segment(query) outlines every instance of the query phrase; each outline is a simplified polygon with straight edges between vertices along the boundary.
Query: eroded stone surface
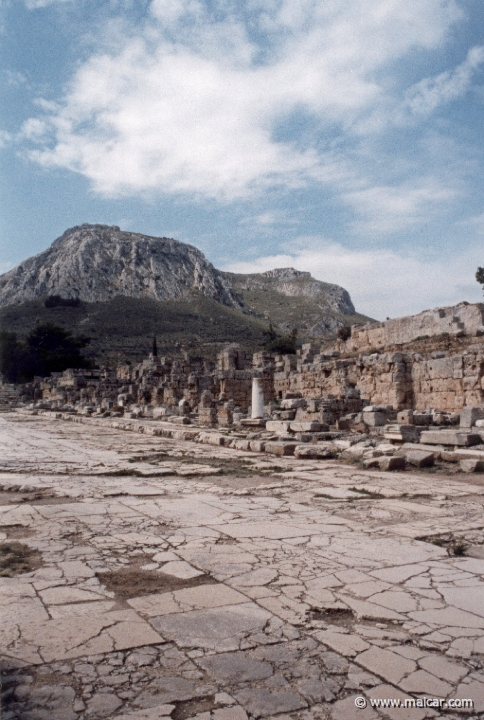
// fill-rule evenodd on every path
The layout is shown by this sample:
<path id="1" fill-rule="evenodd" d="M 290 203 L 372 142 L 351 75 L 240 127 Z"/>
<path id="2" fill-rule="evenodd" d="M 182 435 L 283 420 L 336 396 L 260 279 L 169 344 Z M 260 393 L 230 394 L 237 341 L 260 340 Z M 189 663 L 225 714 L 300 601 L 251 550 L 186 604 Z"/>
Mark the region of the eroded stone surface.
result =
<path id="1" fill-rule="evenodd" d="M 0 581 L 2 600 L 0 628 L 4 683 L 3 720 L 159 720 L 163 719 L 244 720 L 261 717 L 297 720 L 398 717 L 388 711 L 356 708 L 354 698 L 437 696 L 474 699 L 476 707 L 466 718 L 484 711 L 484 560 L 478 556 L 456 558 L 445 548 L 416 538 L 449 535 L 469 537 L 477 548 L 481 535 L 484 489 L 436 474 L 397 475 L 316 461 L 302 466 L 297 458 L 282 456 L 272 463 L 247 454 L 242 459 L 229 448 L 106 428 L 97 434 L 88 426 L 46 418 L 6 414 L 0 417 L 1 461 L 9 471 L 1 472 L 0 531 L 5 539 L 21 530 L 23 541 L 42 554 L 43 567 Z M 124 568 L 136 584 L 132 594 L 105 586 L 101 578 Z M 161 589 L 153 592 L 143 578 L 159 578 Z M 231 470 L 226 476 L 212 464 L 215 460 Z M 412 710 L 416 718 L 432 717 L 431 712 Z M 19 491 L 23 487 L 23 502 L 9 502 Z M 159 456 L 156 467 L 142 458 Z"/>

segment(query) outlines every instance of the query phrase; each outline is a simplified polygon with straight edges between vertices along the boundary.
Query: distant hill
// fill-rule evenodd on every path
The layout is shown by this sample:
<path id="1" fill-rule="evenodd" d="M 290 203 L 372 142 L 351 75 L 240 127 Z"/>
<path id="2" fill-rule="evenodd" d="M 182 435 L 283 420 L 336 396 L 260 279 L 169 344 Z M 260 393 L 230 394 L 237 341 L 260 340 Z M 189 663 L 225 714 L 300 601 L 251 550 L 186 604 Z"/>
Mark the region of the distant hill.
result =
<path id="1" fill-rule="evenodd" d="M 86 334 L 93 340 L 85 352 L 99 362 L 140 359 L 149 351 L 153 335 L 157 336 L 161 354 L 177 352 L 183 346 L 192 352 L 212 356 L 227 342 L 239 342 L 249 348 L 262 348 L 270 320 L 276 330 L 285 333 L 297 327 L 300 341 L 332 337 L 339 327 L 370 320 L 356 313 L 348 292 L 339 286 L 315 280 L 310 274 L 287 268 L 246 275 L 218 271 L 196 247 L 167 238 L 158 238 L 122 231 L 117 227 L 85 224 L 68 230 L 44 252 L 27 260 L 0 277 L 0 329 L 14 331 L 22 338 L 39 323 L 52 322 L 66 327 L 75 334 Z M 52 301 L 54 296 L 71 301 L 70 305 Z"/>
<path id="2" fill-rule="evenodd" d="M 272 320 L 274 326 L 285 332 L 289 332 L 296 327 L 301 338 L 320 338 L 334 333 L 342 326 L 371 321 L 371 319 L 356 312 L 348 292 L 340 286 L 316 280 L 309 272 L 304 272 L 289 268 L 271 270 L 257 274 L 236 274 L 225 272 L 221 273 L 226 282 L 242 299 L 247 310 L 257 316 Z"/>
<path id="3" fill-rule="evenodd" d="M 262 347 L 267 322 L 244 314 L 238 310 L 225 306 L 194 291 L 191 297 L 175 301 L 157 301 L 150 298 L 134 298 L 118 296 L 109 301 L 92 303 L 81 302 L 75 307 L 61 306 L 46 308 L 44 303 L 47 296 L 16 305 L 10 305 L 0 309 L 0 329 L 16 332 L 19 337 L 25 337 L 29 331 L 39 324 L 48 322 L 68 328 L 75 335 L 84 334 L 92 339 L 90 345 L 81 352 L 101 364 L 108 362 L 115 363 L 129 359 L 134 362 L 141 360 L 151 351 L 153 336 L 156 335 L 160 355 L 178 354 L 183 347 L 192 354 L 213 358 L 225 343 L 239 342 L 248 348 Z"/>

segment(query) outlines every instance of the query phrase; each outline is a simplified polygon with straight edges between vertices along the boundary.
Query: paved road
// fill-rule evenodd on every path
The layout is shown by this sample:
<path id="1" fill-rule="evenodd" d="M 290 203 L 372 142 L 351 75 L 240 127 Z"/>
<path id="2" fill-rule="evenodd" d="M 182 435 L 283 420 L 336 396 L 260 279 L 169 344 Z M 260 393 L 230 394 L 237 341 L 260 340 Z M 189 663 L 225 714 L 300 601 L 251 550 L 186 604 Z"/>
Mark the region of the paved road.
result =
<path id="1" fill-rule="evenodd" d="M 0 579 L 0 630 L 4 685 L 3 720 L 160 720 L 244 720 L 262 717 L 283 720 L 343 720 L 375 718 L 484 717 L 484 555 L 483 516 L 484 488 L 433 473 L 379 473 L 327 461 L 302 463 L 292 458 L 263 459 L 252 454 L 35 416 L 6 413 L 0 417 L 0 544 L 21 543 L 36 551 L 28 567 Z M 422 698 L 473 700 L 474 710 L 423 707 Z M 410 699 L 417 707 L 380 710 L 371 707 L 372 699 Z M 428 536 L 441 538 L 441 545 L 415 539 Z M 454 548 L 467 550 L 464 556 L 451 555 L 453 532 Z"/>

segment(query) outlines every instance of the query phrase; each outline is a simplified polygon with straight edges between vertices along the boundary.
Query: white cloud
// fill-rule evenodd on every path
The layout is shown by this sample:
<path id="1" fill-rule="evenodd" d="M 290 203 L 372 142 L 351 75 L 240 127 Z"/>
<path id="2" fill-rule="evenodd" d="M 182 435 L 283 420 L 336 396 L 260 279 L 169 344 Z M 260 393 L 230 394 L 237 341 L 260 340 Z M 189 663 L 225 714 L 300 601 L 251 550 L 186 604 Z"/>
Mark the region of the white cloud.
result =
<path id="1" fill-rule="evenodd" d="M 25 4 L 28 10 L 32 10 L 39 9 L 62 2 L 62 3 L 72 1 L 70 0 L 25 0 Z"/>
<path id="2" fill-rule="evenodd" d="M 464 62 L 459 65 L 451 71 L 447 71 L 432 77 L 426 78 L 415 84 L 407 91 L 405 105 L 412 115 L 429 115 L 438 107 L 463 96 L 469 89 L 474 74 L 484 62 L 484 46 L 477 46 L 470 49 Z"/>
<path id="3" fill-rule="evenodd" d="M 479 263 L 480 249 L 475 249 L 452 258 L 444 257 L 428 261 L 386 249 L 357 250 L 316 238 L 299 238 L 294 242 L 298 250 L 284 254 L 261 257 L 249 262 L 226 263 L 224 269 L 233 272 L 246 273 L 261 272 L 278 267 L 293 267 L 299 270 L 308 271 L 315 277 L 326 282 L 339 284 L 348 290 L 358 312 L 380 320 L 390 317 L 396 317 L 417 313 L 432 307 L 451 305 L 461 301 L 482 302 L 482 292 L 473 275 Z"/>
<path id="4" fill-rule="evenodd" d="M 296 188 L 312 182 L 326 183 L 356 208 L 374 206 L 378 199 L 397 208 L 397 218 L 404 218 L 390 187 L 375 194 L 375 182 L 363 177 L 344 158 L 344 150 L 322 151 L 310 142 L 302 146 L 273 139 L 277 125 L 302 108 L 318 126 L 318 137 L 336 126 L 349 128 L 386 94 L 385 68 L 417 48 L 431 49 L 441 46 L 453 24 L 463 16 L 454 0 L 414 0 L 410 5 L 399 0 L 325 0 L 279 0 L 275 2 L 252 0 L 245 6 L 223 0 L 209 5 L 202 0 L 153 0 L 147 24 L 136 33 L 119 38 L 118 51 L 98 52 L 80 66 L 57 109 L 47 110 L 44 120 L 49 124 L 50 144 L 38 135 L 38 147 L 30 156 L 43 165 L 66 167 L 89 178 L 95 190 L 108 197 L 149 193 L 183 193 L 225 201 L 260 194 L 272 187 Z M 425 195 L 413 190 L 413 207 L 424 207 Z M 24 136 L 32 141 L 35 124 L 24 125 Z"/>
<path id="5" fill-rule="evenodd" d="M 27 82 L 27 77 L 22 73 L 18 71 L 12 71 L 8 69 L 4 71 L 4 75 L 7 83 L 7 85 L 14 87 L 25 85 Z"/>
<path id="6" fill-rule="evenodd" d="M 8 132 L 0 129 L 0 148 L 7 147 L 5 146 L 9 145 L 13 138 L 11 133 Z"/>
<path id="7" fill-rule="evenodd" d="M 433 209 L 438 209 L 456 197 L 457 191 L 448 183 L 446 187 L 438 179 L 430 177 L 394 186 L 377 186 L 369 187 L 343 194 L 343 198 L 357 210 L 360 218 L 355 224 L 355 228 L 361 231 L 387 234 L 401 231 L 426 220 Z"/>

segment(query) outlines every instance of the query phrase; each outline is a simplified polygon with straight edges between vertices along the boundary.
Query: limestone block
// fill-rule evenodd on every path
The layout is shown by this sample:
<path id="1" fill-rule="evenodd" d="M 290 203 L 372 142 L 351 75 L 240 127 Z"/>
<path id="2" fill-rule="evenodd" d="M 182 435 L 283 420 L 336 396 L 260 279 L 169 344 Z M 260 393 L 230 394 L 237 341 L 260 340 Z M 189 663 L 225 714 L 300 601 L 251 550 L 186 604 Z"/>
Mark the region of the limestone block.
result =
<path id="1" fill-rule="evenodd" d="M 297 445 L 294 451 L 294 455 L 298 458 L 321 459 L 330 459 L 335 457 L 337 453 L 335 448 L 327 445 L 309 444 L 311 445 Z"/>
<path id="2" fill-rule="evenodd" d="M 307 403 L 304 398 L 287 398 L 281 401 L 281 410 L 294 410 L 298 408 L 305 408 Z"/>
<path id="3" fill-rule="evenodd" d="M 432 445 L 436 444 L 441 445 L 450 445 L 466 447 L 482 443 L 482 439 L 478 434 L 472 433 L 460 432 L 452 430 L 439 430 L 437 431 L 423 431 L 421 435 L 421 442 Z"/>
<path id="4" fill-rule="evenodd" d="M 227 437 L 219 433 L 215 433 L 201 432 L 198 439 L 200 443 L 207 444 L 218 446 L 223 446 L 226 438 Z"/>
<path id="5" fill-rule="evenodd" d="M 413 424 L 417 426 L 427 426 L 431 424 L 432 419 L 431 415 L 422 413 L 413 413 Z"/>
<path id="6" fill-rule="evenodd" d="M 235 449 L 247 451 L 250 450 L 250 440 L 241 438 L 236 439 L 236 440 L 234 445 Z"/>
<path id="7" fill-rule="evenodd" d="M 462 471 L 467 473 L 484 472 L 484 460 L 474 459 L 464 459 L 460 461 L 460 467 Z"/>
<path id="8" fill-rule="evenodd" d="M 419 442 L 420 432 L 414 425 L 396 425 L 387 425 L 385 429 L 384 436 L 385 439 L 391 442 Z"/>
<path id="9" fill-rule="evenodd" d="M 266 422 L 268 421 L 261 419 L 263 418 L 244 418 L 240 421 L 240 425 L 244 427 L 252 427 L 259 428 L 266 427 Z"/>
<path id="10" fill-rule="evenodd" d="M 264 452 L 265 450 L 265 441 L 257 440 L 251 440 L 250 443 L 250 450 L 254 452 Z"/>
<path id="11" fill-rule="evenodd" d="M 378 463 L 380 470 L 386 471 L 397 470 L 405 470 L 405 459 L 400 456 L 384 456 L 378 458 Z"/>
<path id="12" fill-rule="evenodd" d="M 283 433 L 289 432 L 291 423 L 287 421 L 271 420 L 272 421 L 267 421 L 266 426 L 266 430 L 270 432 Z"/>
<path id="13" fill-rule="evenodd" d="M 476 423 L 476 421 L 482 421 L 484 418 L 484 408 L 480 407 L 465 407 L 461 410 L 460 417 L 460 428 L 469 428 L 473 427 Z"/>
<path id="14" fill-rule="evenodd" d="M 405 459 L 408 464 L 418 467 L 429 467 L 434 465 L 434 456 L 433 452 L 414 450 L 409 450 L 405 455 Z"/>
<path id="15" fill-rule="evenodd" d="M 397 415 L 397 423 L 404 425 L 413 425 L 413 409 L 406 409 L 406 410 L 400 411 Z"/>
<path id="16" fill-rule="evenodd" d="M 290 429 L 294 432 L 319 432 L 323 429 L 321 423 L 313 421 L 308 422 L 300 421 L 294 421 L 290 423 Z"/>
<path id="17" fill-rule="evenodd" d="M 191 424 L 191 419 L 185 416 L 171 416 L 169 421 L 174 424 L 181 425 L 187 425 Z"/>
<path id="18" fill-rule="evenodd" d="M 363 412 L 363 421 L 367 426 L 372 427 L 384 426 L 387 421 L 386 413 L 379 411 L 368 411 L 366 407 Z"/>
<path id="19" fill-rule="evenodd" d="M 299 444 L 296 442 L 286 442 L 270 441 L 265 443 L 265 452 L 271 454 L 287 456 L 288 455 L 294 455 L 295 449 Z"/>
<path id="20" fill-rule="evenodd" d="M 443 461 L 450 462 L 459 462 L 465 459 L 471 459 L 484 460 L 484 451 L 480 450 L 470 449 L 461 449 L 447 450 L 443 449 L 441 453 L 441 457 Z"/>

